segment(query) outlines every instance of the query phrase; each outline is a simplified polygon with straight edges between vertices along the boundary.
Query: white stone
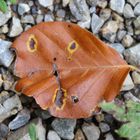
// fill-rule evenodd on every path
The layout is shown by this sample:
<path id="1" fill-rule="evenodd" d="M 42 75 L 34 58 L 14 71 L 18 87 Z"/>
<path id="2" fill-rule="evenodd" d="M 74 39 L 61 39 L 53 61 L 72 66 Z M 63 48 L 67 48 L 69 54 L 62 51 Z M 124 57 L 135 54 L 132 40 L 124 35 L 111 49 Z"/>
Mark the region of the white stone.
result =
<path id="1" fill-rule="evenodd" d="M 138 3 L 134 9 L 134 13 L 137 17 L 138 16 L 140 15 L 140 3 Z"/>
<path id="2" fill-rule="evenodd" d="M 103 25 L 104 24 L 104 20 L 99 17 L 98 15 L 94 14 L 92 16 L 91 27 L 92 31 L 94 34 L 98 33 L 100 29 Z"/>
<path id="3" fill-rule="evenodd" d="M 125 1 L 126 0 L 110 0 L 110 8 L 120 14 L 122 14 L 124 9 Z"/>
<path id="4" fill-rule="evenodd" d="M 13 96 L 9 98 L 5 101 L 4 100 L 3 104 L 0 104 L 0 122 L 4 121 L 5 119 L 11 116 L 16 114 L 16 113 L 22 109 L 21 101 L 20 100 L 18 96 L 16 95 Z"/>
<path id="5" fill-rule="evenodd" d="M 12 24 L 9 35 L 10 37 L 14 37 L 17 36 L 23 32 L 23 29 L 19 19 L 18 18 L 14 16 L 12 19 Z"/>
<path id="6" fill-rule="evenodd" d="M 134 71 L 133 73 L 132 71 L 132 78 L 135 84 L 140 84 L 140 74 L 138 72 Z"/>
<path id="7" fill-rule="evenodd" d="M 126 4 L 124 8 L 123 14 L 125 18 L 131 18 L 135 17 L 134 12 L 131 5 L 130 4 Z"/>
<path id="8" fill-rule="evenodd" d="M 44 7 L 48 7 L 53 5 L 53 0 L 38 0 L 40 5 Z"/>
<path id="9" fill-rule="evenodd" d="M 61 140 L 57 133 L 54 131 L 50 130 L 48 133 L 47 138 L 47 140 Z"/>
<path id="10" fill-rule="evenodd" d="M 126 91 L 130 90 L 134 88 L 134 84 L 130 76 L 130 74 L 128 74 L 125 80 L 121 89 L 121 91 Z"/>
<path id="11" fill-rule="evenodd" d="M 0 11 L 0 26 L 5 25 L 3 24 L 7 23 L 8 20 L 12 17 L 11 10 L 9 10 L 5 13 L 4 13 Z"/>
<path id="12" fill-rule="evenodd" d="M 18 11 L 19 15 L 22 15 L 30 11 L 30 8 L 28 4 L 23 3 L 19 3 L 18 6 Z"/>
<path id="13" fill-rule="evenodd" d="M 0 64 L 5 66 L 8 67 L 9 67 L 12 62 L 14 58 L 14 55 L 9 49 L 12 44 L 11 42 L 0 39 Z"/>

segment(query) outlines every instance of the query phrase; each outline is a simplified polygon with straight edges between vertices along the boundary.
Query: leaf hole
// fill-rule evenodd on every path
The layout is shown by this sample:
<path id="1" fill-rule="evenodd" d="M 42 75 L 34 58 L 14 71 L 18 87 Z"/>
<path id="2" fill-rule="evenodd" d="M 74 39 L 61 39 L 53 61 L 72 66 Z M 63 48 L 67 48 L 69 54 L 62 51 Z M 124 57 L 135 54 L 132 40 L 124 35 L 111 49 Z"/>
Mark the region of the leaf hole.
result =
<path id="1" fill-rule="evenodd" d="M 55 56 L 53 59 L 53 61 L 56 61 L 57 60 Z"/>
<path id="2" fill-rule="evenodd" d="M 72 102 L 75 103 L 79 102 L 79 100 L 77 96 L 71 96 Z"/>

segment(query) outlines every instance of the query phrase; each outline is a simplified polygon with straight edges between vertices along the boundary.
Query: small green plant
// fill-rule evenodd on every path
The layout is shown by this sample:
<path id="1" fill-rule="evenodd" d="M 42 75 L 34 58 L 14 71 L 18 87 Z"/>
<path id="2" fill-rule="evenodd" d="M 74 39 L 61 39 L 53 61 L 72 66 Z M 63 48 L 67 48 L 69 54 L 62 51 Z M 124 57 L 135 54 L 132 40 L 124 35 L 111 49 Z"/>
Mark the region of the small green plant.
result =
<path id="1" fill-rule="evenodd" d="M 127 101 L 123 104 L 121 104 L 113 102 L 108 103 L 104 102 L 100 104 L 100 106 L 102 109 L 104 111 L 108 113 L 113 115 L 118 121 L 123 122 L 123 125 L 117 130 L 115 132 L 122 137 L 127 138 L 131 140 L 140 140 L 140 103 L 132 101 L 133 100 L 129 100 Z"/>
<path id="2" fill-rule="evenodd" d="M 37 140 L 36 129 L 36 127 L 34 123 L 32 123 L 29 125 L 29 129 L 28 132 L 29 130 L 29 135 L 31 139 L 32 140 Z"/>
<path id="3" fill-rule="evenodd" d="M 7 9 L 7 4 L 5 0 L 0 0 L 0 9 L 2 12 L 6 12 L 8 8 Z M 11 4 L 15 4 L 16 2 L 16 0 L 7 0 L 10 1 Z"/>

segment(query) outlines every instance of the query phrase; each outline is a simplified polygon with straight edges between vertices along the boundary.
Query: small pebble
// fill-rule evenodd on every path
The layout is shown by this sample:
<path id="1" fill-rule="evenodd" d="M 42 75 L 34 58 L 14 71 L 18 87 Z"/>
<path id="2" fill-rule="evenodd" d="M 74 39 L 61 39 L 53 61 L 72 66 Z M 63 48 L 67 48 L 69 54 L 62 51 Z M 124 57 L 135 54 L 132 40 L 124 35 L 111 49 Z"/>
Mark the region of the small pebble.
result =
<path id="1" fill-rule="evenodd" d="M 56 118 L 52 123 L 51 125 L 52 127 L 57 133 L 61 138 L 70 140 L 74 138 L 74 129 L 76 125 L 76 119 L 62 119 Z"/>
<path id="2" fill-rule="evenodd" d="M 93 33 L 96 34 L 97 34 L 103 25 L 104 24 L 104 20 L 99 17 L 98 15 L 94 14 L 92 15 L 91 28 Z"/>
<path id="3" fill-rule="evenodd" d="M 28 122 L 30 118 L 30 111 L 26 109 L 22 109 L 24 110 L 21 110 L 18 114 L 14 119 L 14 120 L 11 121 L 8 126 L 11 130 L 14 130 L 19 128 L 23 126 L 28 123 Z"/>
<path id="4" fill-rule="evenodd" d="M 21 21 L 22 23 L 35 24 L 35 23 L 34 19 L 32 15 L 26 15 L 21 17 Z"/>
<path id="5" fill-rule="evenodd" d="M 85 135 L 88 140 L 93 140 L 94 137 L 94 140 L 98 140 L 100 136 L 100 131 L 98 127 L 92 123 L 90 124 L 85 123 L 82 125 L 82 129 Z"/>
<path id="6" fill-rule="evenodd" d="M 30 11 L 30 8 L 28 4 L 23 3 L 19 3 L 18 6 L 18 14 L 21 15 L 22 15 Z"/>
<path id="7" fill-rule="evenodd" d="M 134 13 L 136 16 L 140 16 L 140 3 L 138 3 L 134 9 Z"/>
<path id="8" fill-rule="evenodd" d="M 110 8 L 120 14 L 122 14 L 124 9 L 125 1 L 126 0 L 110 0 Z"/>
<path id="9" fill-rule="evenodd" d="M 123 47 L 124 45 L 127 49 L 128 48 L 133 44 L 134 40 L 132 37 L 133 36 L 131 36 L 127 34 L 128 35 L 125 35 L 122 41 Z"/>
<path id="10" fill-rule="evenodd" d="M 47 137 L 47 140 L 61 140 L 61 139 L 55 131 L 49 130 Z"/>
<path id="11" fill-rule="evenodd" d="M 106 133 L 106 132 L 110 131 L 110 126 L 108 124 L 101 122 L 99 125 L 100 128 L 102 133 Z"/>
<path id="12" fill-rule="evenodd" d="M 19 20 L 18 18 L 14 16 L 12 19 L 12 23 L 9 34 L 9 37 L 15 37 L 19 35 L 23 32 L 23 30 L 22 26 L 20 22 L 20 18 Z"/>
<path id="13" fill-rule="evenodd" d="M 130 4 L 126 4 L 124 8 L 123 14 L 125 18 L 131 18 L 135 17 L 134 12 L 131 5 Z"/>

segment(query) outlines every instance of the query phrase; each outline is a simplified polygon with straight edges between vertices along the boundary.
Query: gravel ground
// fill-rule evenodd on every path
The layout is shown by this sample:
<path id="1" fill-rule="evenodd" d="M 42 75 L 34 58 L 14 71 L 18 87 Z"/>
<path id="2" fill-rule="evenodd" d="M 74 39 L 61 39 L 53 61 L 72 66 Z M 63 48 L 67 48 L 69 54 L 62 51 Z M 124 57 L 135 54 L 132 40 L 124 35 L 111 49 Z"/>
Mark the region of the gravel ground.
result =
<path id="1" fill-rule="evenodd" d="M 93 33 L 119 52 L 122 57 L 130 64 L 135 66 L 140 67 L 140 0 L 61 0 L 19 0 L 17 4 L 12 6 L 10 4 L 7 13 L 0 12 L 0 87 L 0 140 L 30 140 L 28 129 L 30 123 L 34 123 L 36 127 L 39 140 L 77 140 L 124 140 L 115 134 L 114 130 L 120 127 L 120 123 L 115 120 L 111 115 L 104 113 L 100 113 L 91 118 L 75 120 L 76 119 L 59 119 L 50 115 L 48 111 L 42 111 L 33 99 L 16 92 L 13 88 L 17 78 L 13 73 L 13 66 L 15 58 L 15 53 L 9 48 L 16 37 L 33 26 L 43 21 L 64 21 L 76 23 L 83 28 L 85 28 Z M 127 98 L 131 98 L 139 101 L 140 95 L 139 93 L 140 89 L 140 74 L 136 72 L 132 72 L 127 77 L 122 88 L 120 97 Z"/>

